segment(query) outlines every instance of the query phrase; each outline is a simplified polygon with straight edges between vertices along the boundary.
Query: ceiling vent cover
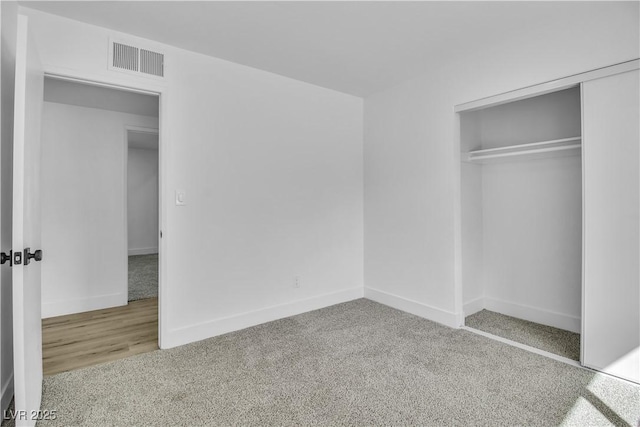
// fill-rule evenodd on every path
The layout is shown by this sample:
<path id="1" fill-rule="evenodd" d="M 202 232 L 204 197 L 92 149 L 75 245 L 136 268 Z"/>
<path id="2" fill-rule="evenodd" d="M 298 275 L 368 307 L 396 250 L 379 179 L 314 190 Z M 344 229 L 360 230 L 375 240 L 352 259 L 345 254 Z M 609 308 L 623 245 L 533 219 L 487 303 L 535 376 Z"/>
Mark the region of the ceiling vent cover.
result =
<path id="1" fill-rule="evenodd" d="M 110 46 L 110 52 L 109 68 L 114 70 L 130 72 L 140 75 L 140 73 L 150 76 L 160 77 L 164 77 L 165 66 L 163 53 L 158 52 L 134 46 L 130 44 L 111 41 Z"/>
<path id="2" fill-rule="evenodd" d="M 119 43 L 113 42 L 113 59 L 112 63 L 113 67 L 127 70 L 132 71 L 138 71 L 139 57 L 139 49 L 135 47 Z"/>
<path id="3" fill-rule="evenodd" d="M 153 75 L 160 77 L 164 77 L 164 55 L 160 53 L 144 49 L 140 49 L 140 72 Z"/>

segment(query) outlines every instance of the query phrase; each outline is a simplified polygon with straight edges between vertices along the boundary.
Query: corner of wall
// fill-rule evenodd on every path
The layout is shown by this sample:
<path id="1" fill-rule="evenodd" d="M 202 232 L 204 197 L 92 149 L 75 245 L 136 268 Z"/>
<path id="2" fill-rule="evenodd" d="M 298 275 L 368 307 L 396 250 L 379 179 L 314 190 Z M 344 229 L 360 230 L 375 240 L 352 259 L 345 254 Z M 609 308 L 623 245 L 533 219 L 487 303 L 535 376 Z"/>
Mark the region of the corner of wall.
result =
<path id="1" fill-rule="evenodd" d="M 463 304 L 463 316 L 466 317 L 474 314 L 485 309 L 485 301 L 484 297 L 478 297 Z"/>
<path id="2" fill-rule="evenodd" d="M 426 319 L 453 328 L 458 328 L 460 327 L 456 313 L 444 310 L 422 303 L 385 292 L 365 287 L 364 290 L 364 297 L 373 301 Z"/>

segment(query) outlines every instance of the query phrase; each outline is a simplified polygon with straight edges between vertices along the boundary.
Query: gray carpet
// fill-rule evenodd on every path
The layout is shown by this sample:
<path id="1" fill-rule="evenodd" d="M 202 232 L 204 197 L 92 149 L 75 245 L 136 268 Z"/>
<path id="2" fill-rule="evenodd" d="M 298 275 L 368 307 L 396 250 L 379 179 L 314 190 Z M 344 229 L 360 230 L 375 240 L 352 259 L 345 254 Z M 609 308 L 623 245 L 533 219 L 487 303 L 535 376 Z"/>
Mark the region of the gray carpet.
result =
<path id="1" fill-rule="evenodd" d="M 128 301 L 133 301 L 148 298 L 153 298 L 158 296 L 158 254 L 151 254 L 149 255 L 137 255 L 128 257 Z"/>
<path id="2" fill-rule="evenodd" d="M 311 425 L 486 425 L 634 425 L 640 413 L 640 387 L 562 363 L 462 330 L 451 329 L 364 299 L 360 299 L 172 349 L 159 351 L 45 378 L 42 409 L 57 409 L 56 421 L 42 422 L 42 426 L 94 426 Z"/>
<path id="3" fill-rule="evenodd" d="M 580 334 L 524 320 L 487 310 L 483 310 L 465 318 L 466 326 L 486 332 L 559 355 L 579 362 L 580 356 Z"/>

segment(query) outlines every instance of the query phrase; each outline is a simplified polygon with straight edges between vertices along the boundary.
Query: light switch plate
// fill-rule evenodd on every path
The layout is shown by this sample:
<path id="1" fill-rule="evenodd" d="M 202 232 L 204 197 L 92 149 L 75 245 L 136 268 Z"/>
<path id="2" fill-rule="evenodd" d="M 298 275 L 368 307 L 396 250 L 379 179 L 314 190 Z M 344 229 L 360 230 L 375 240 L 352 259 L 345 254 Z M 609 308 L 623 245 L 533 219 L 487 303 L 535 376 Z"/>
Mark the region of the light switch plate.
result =
<path id="1" fill-rule="evenodd" d="M 175 195 L 175 200 L 176 206 L 182 206 L 186 205 L 186 192 L 183 190 L 176 190 Z"/>

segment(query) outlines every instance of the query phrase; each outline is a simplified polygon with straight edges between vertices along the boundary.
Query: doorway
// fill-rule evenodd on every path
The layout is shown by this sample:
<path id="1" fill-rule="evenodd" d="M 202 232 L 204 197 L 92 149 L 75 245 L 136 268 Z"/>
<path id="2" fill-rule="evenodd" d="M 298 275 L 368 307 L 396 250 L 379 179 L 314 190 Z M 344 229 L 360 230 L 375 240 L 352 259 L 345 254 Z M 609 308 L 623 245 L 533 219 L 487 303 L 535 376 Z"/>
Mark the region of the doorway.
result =
<path id="1" fill-rule="evenodd" d="M 127 216 L 128 291 L 128 302 L 136 301 L 158 297 L 158 276 L 159 210 L 159 174 L 158 129 L 127 126 L 126 131 L 127 155 L 127 167 L 126 171 L 127 190 L 126 194 Z"/>
<path id="2" fill-rule="evenodd" d="M 42 243 L 47 249 L 48 261 L 42 265 L 43 364 L 45 375 L 67 371 L 158 349 L 159 227 L 159 98 L 157 94 L 144 94 L 115 88 L 45 76 L 42 131 Z M 152 291 L 143 294 L 143 298 L 130 299 L 130 248 L 135 256 L 152 256 L 155 260 L 152 266 L 146 265 L 144 281 Z M 137 215 L 139 211 L 147 215 L 140 220 Z M 130 247 L 129 240 L 134 239 L 135 247 Z M 148 214 L 151 207 L 155 213 Z"/>

